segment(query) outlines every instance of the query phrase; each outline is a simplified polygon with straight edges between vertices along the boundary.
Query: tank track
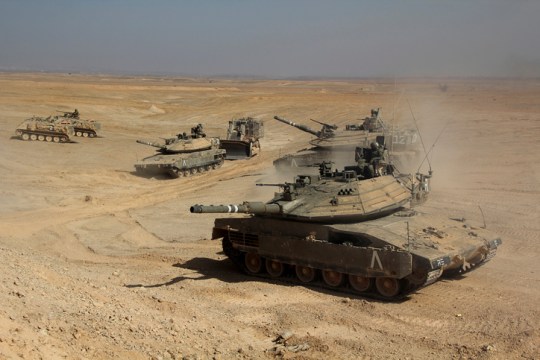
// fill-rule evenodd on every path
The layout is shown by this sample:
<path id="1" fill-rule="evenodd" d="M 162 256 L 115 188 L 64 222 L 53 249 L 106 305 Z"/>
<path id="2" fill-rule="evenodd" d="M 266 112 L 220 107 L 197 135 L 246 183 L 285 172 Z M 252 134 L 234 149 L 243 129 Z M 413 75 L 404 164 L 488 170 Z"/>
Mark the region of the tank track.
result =
<path id="1" fill-rule="evenodd" d="M 309 288 L 317 288 L 350 295 L 357 297 L 362 297 L 385 301 L 398 302 L 406 299 L 410 293 L 423 286 L 416 286 L 405 279 L 401 279 L 400 285 L 401 289 L 397 295 L 392 297 L 386 297 L 376 292 L 373 280 L 367 291 L 360 292 L 351 288 L 345 277 L 341 285 L 336 287 L 328 285 L 321 279 L 321 269 L 316 269 L 317 274 L 314 280 L 309 282 L 303 282 L 297 278 L 292 265 L 285 264 L 285 269 L 282 276 L 276 277 L 271 276 L 266 270 L 264 261 L 260 272 L 254 273 L 248 270 L 245 264 L 245 253 L 233 248 L 229 240 L 225 237 L 222 241 L 223 252 L 241 271 L 247 275 L 272 281 L 303 286 Z"/>
<path id="2" fill-rule="evenodd" d="M 494 252 L 478 263 L 465 270 L 444 273 L 440 270 L 433 271 L 425 276 L 421 281 L 412 281 L 406 278 L 399 280 L 400 290 L 397 295 L 389 297 L 378 293 L 375 284 L 375 278 L 371 278 L 371 283 L 369 287 L 366 291 L 358 291 L 352 288 L 348 282 L 347 276 L 344 276 L 343 280 L 339 286 L 331 286 L 325 283 L 321 275 L 322 269 L 316 269 L 316 275 L 314 280 L 309 282 L 302 282 L 297 276 L 292 265 L 284 264 L 285 268 L 282 275 L 278 276 L 271 276 L 266 270 L 265 259 L 261 258 L 262 264 L 261 271 L 257 272 L 252 272 L 247 268 L 245 258 L 245 252 L 235 249 L 226 236 L 222 240 L 222 247 L 225 254 L 241 271 L 247 275 L 272 281 L 304 286 L 308 288 L 317 288 L 350 295 L 357 297 L 368 298 L 388 302 L 399 302 L 408 299 L 410 295 L 419 289 L 430 285 L 434 283 L 440 278 L 452 278 L 459 277 L 468 272 L 485 264 L 494 256 Z"/>
<path id="3" fill-rule="evenodd" d="M 223 165 L 224 161 L 222 158 L 220 161 L 212 164 L 195 167 L 190 169 L 186 169 L 182 170 L 176 167 L 171 167 L 167 172 L 172 178 L 176 178 L 193 176 L 199 174 L 212 170 L 219 168 Z"/>
<path id="4" fill-rule="evenodd" d="M 97 133 L 93 130 L 84 128 L 78 128 L 76 127 L 74 128 L 75 136 L 80 137 L 88 137 L 92 138 L 97 137 Z"/>
<path id="5" fill-rule="evenodd" d="M 59 143 L 61 142 L 65 143 L 66 142 L 70 142 L 70 139 L 68 135 L 62 133 L 41 131 L 17 130 L 17 134 L 22 140 L 27 141 L 42 141 Z"/>

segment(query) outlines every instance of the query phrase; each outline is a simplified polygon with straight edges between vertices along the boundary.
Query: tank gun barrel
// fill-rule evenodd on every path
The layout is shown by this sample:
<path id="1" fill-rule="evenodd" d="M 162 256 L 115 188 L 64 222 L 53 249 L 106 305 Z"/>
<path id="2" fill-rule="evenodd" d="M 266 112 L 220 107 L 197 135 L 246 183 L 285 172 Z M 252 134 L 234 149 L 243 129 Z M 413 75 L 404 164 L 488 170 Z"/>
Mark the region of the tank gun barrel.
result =
<path id="1" fill-rule="evenodd" d="M 254 185 L 259 186 L 273 186 L 284 187 L 288 185 L 287 183 L 257 183 Z"/>
<path id="2" fill-rule="evenodd" d="M 149 141 L 141 140 L 136 140 L 136 142 L 141 144 L 148 145 L 154 147 L 159 148 L 161 149 L 165 147 L 161 144 Z"/>
<path id="3" fill-rule="evenodd" d="M 338 129 L 338 126 L 334 124 L 330 124 L 319 121 L 314 119 L 309 119 L 312 121 L 317 123 L 321 125 L 327 129 L 336 130 Z"/>
<path id="4" fill-rule="evenodd" d="M 236 213 L 259 214 L 277 214 L 281 212 L 281 207 L 277 204 L 266 204 L 262 202 L 244 202 L 243 204 L 233 205 L 199 205 L 197 204 L 190 207 L 190 213 Z"/>
<path id="5" fill-rule="evenodd" d="M 282 118 L 278 116 L 274 116 L 274 120 L 275 119 L 281 122 L 289 125 L 299 129 L 305 132 L 307 132 L 318 137 L 322 136 L 320 131 L 316 131 L 304 125 L 298 124 L 295 123 L 286 119 Z"/>

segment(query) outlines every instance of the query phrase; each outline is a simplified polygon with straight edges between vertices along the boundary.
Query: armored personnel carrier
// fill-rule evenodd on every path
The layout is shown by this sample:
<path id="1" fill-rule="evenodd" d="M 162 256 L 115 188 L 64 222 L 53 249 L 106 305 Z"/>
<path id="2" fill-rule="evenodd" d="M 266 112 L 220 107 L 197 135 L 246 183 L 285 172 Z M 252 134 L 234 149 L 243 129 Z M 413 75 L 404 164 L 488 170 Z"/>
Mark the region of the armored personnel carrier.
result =
<path id="1" fill-rule="evenodd" d="M 236 205 L 194 205 L 189 209 L 193 213 L 247 213 L 251 217 L 228 217 L 215 219 L 212 239 L 222 238 L 223 252 L 241 269 L 248 274 L 262 277 L 283 278 L 302 284 L 311 284 L 382 299 L 399 299 L 421 287 L 431 284 L 443 275 L 461 274 L 485 263 L 494 256 L 501 239 L 486 229 L 461 219 L 435 216 L 407 205 L 412 201 L 425 198 L 429 192 L 429 175 L 417 174 L 414 182 L 407 176 L 381 174 L 371 178 L 359 175 L 363 170 L 357 165 L 340 172 L 331 170 L 323 162 L 319 175 L 297 176 L 293 183 L 273 184 L 282 188 L 268 203 L 246 202 Z"/>
<path id="2" fill-rule="evenodd" d="M 138 143 L 144 144 L 158 148 L 157 154 L 145 158 L 135 164 L 135 168 L 137 173 L 158 174 L 167 174 L 174 178 L 196 174 L 220 167 L 223 163 L 226 151 L 220 148 L 220 141 L 216 138 L 208 138 L 204 132 L 201 123 L 195 127 L 191 129 L 191 136 L 185 133 L 179 134 L 176 137 L 163 139 L 157 142 L 141 140 L 137 140 Z"/>
<path id="3" fill-rule="evenodd" d="M 372 109 L 370 117 L 364 118 L 362 124 L 347 124 L 344 130 L 333 124 L 326 123 L 311 119 L 313 121 L 322 125 L 322 129 L 318 131 L 278 116 L 274 116 L 274 119 L 316 136 L 309 142 L 312 147 L 293 154 L 288 154 L 274 161 L 274 166 L 278 168 L 304 167 L 340 157 L 346 162 L 352 160 L 347 158 L 357 146 L 367 147 L 374 142 L 381 144 L 392 150 L 393 157 L 406 152 L 414 152 L 419 144 L 419 138 L 416 130 L 401 130 L 397 128 L 389 129 L 380 117 L 381 109 Z M 384 144 L 381 139 L 387 139 Z"/>
<path id="4" fill-rule="evenodd" d="M 229 160 L 245 159 L 255 156 L 260 151 L 260 144 L 259 139 L 264 136 L 264 131 L 263 122 L 259 120 L 249 117 L 244 118 L 229 121 L 226 139 L 220 141 L 220 147 L 226 150 L 226 159 Z"/>
<path id="5" fill-rule="evenodd" d="M 80 114 L 76 108 L 73 112 L 60 112 L 64 114 L 55 118 L 58 119 L 69 119 L 70 122 L 74 129 L 74 134 L 79 137 L 88 137 L 92 138 L 97 137 L 97 133 L 101 128 L 101 124 L 94 120 L 85 120 L 80 118 Z"/>
<path id="6" fill-rule="evenodd" d="M 56 121 L 52 122 L 46 121 L 42 118 L 38 117 L 32 117 L 22 122 L 16 129 L 16 134 L 23 140 L 34 140 L 52 142 L 70 142 L 70 136 L 74 135 L 74 129 L 69 121 Z"/>

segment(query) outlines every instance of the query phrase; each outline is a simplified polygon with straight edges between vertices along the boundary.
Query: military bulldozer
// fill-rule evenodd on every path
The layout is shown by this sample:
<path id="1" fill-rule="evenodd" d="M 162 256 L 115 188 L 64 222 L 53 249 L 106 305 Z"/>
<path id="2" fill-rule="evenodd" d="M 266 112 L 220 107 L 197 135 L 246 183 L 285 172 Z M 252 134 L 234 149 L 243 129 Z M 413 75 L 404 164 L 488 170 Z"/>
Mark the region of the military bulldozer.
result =
<path id="1" fill-rule="evenodd" d="M 230 120 L 229 123 L 227 133 L 227 138 L 220 141 L 220 148 L 226 150 L 226 160 L 233 160 L 250 158 L 258 154 L 260 150 L 260 143 L 259 139 L 264 136 L 264 125 L 262 121 L 249 117 Z"/>

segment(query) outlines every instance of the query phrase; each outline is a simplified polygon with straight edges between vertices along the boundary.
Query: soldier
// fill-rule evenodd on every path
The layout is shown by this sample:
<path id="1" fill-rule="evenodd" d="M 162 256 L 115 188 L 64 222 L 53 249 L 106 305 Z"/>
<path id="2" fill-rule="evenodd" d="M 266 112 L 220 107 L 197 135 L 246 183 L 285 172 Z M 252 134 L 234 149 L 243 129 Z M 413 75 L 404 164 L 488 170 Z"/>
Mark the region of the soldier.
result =
<path id="1" fill-rule="evenodd" d="M 368 149 L 357 148 L 357 152 L 355 157 L 359 168 L 363 177 L 367 179 L 383 175 L 387 171 L 384 171 L 387 161 L 387 153 L 383 146 L 379 145 L 376 141 L 370 144 L 370 148 Z"/>
<path id="2" fill-rule="evenodd" d="M 372 163 L 378 161 L 380 161 L 384 156 L 384 150 L 377 142 L 373 142 L 370 144 L 371 152 L 371 157 L 370 162 Z"/>
<path id="3" fill-rule="evenodd" d="M 382 146 L 376 142 L 372 142 L 370 146 L 371 150 L 371 156 L 369 162 L 370 162 L 369 171 L 372 177 L 384 175 L 387 173 L 388 157 L 388 153 L 386 149 Z"/>
<path id="4" fill-rule="evenodd" d="M 203 128 L 202 124 L 199 123 L 197 126 L 192 128 L 191 130 L 192 136 L 197 138 L 204 137 L 206 136 L 203 130 Z"/>

